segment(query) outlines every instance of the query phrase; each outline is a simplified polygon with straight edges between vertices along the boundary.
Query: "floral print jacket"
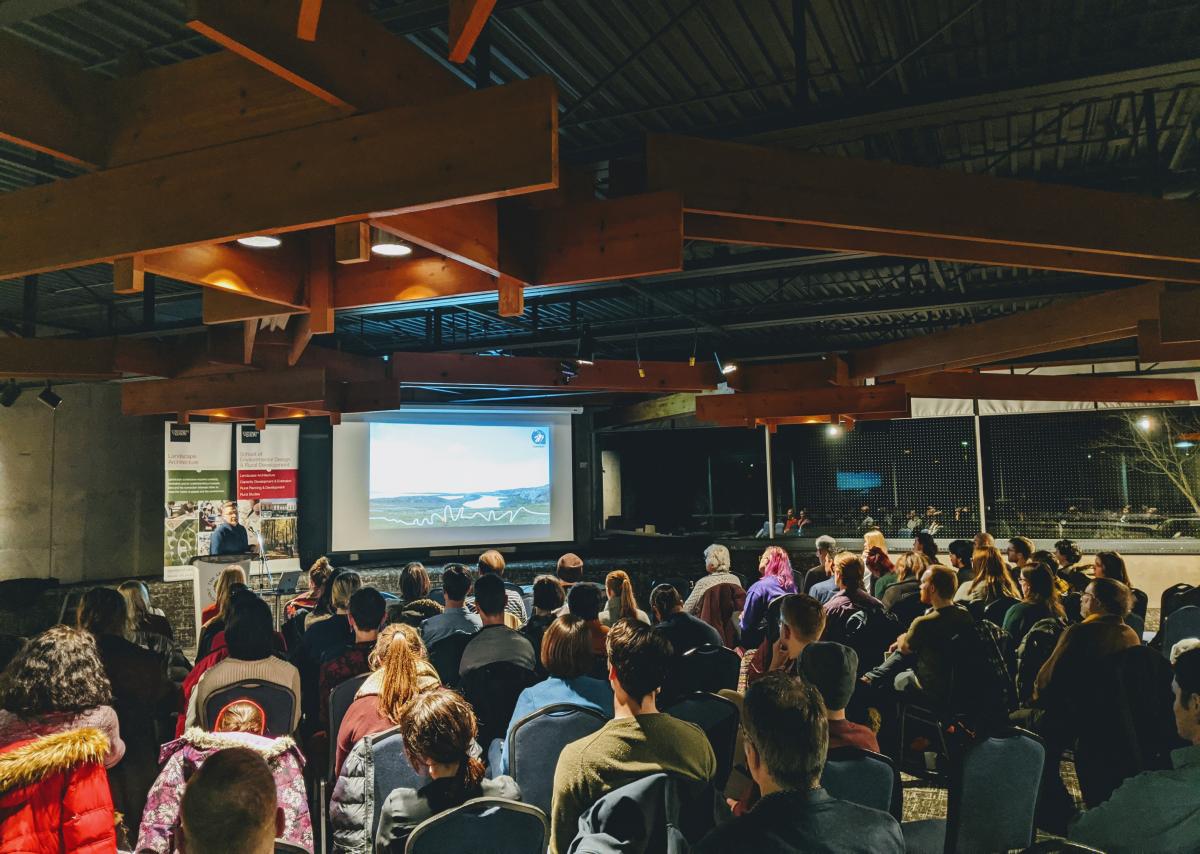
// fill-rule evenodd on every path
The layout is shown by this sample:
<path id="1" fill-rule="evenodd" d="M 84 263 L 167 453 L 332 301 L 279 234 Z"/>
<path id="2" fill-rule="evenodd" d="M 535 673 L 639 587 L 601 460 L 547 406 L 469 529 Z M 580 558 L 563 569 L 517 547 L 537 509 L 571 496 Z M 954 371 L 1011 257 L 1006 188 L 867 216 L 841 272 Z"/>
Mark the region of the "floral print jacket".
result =
<path id="1" fill-rule="evenodd" d="M 250 733 L 238 732 L 209 733 L 197 728 L 189 728 L 182 737 L 163 745 L 160 756 L 161 771 L 148 796 L 135 849 L 137 853 L 172 854 L 178 850 L 175 841 L 179 826 L 180 803 L 186 783 L 207 758 L 220 750 L 235 747 L 246 747 L 256 751 L 267 761 L 275 779 L 278 801 L 285 815 L 285 828 L 281 839 L 313 852 L 312 824 L 303 781 L 303 758 L 294 741 L 287 737 L 272 739 Z"/>

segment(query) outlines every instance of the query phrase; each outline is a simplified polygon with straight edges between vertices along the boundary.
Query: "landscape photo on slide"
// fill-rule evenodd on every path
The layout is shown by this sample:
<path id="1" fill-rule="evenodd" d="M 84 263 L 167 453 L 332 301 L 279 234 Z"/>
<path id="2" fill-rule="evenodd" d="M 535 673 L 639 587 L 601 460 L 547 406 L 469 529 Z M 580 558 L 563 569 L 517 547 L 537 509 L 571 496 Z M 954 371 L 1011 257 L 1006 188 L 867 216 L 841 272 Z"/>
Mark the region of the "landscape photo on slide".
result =
<path id="1" fill-rule="evenodd" d="M 502 425 L 418 424 L 371 422 L 370 431 L 369 527 L 373 529 L 418 529 L 492 526 L 547 525 L 551 524 L 550 427 L 543 425 Z"/>

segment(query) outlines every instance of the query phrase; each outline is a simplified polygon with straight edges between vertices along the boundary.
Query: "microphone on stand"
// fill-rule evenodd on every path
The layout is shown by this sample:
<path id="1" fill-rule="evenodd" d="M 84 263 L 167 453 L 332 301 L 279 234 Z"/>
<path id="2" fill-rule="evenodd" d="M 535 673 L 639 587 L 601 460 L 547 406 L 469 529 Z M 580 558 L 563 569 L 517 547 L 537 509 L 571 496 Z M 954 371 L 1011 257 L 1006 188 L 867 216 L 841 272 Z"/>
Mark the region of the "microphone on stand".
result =
<path id="1" fill-rule="evenodd" d="M 275 584 L 269 568 L 269 563 L 261 530 L 256 532 L 256 536 L 259 547 L 260 567 L 260 574 L 266 574 L 270 585 L 274 590 Z"/>

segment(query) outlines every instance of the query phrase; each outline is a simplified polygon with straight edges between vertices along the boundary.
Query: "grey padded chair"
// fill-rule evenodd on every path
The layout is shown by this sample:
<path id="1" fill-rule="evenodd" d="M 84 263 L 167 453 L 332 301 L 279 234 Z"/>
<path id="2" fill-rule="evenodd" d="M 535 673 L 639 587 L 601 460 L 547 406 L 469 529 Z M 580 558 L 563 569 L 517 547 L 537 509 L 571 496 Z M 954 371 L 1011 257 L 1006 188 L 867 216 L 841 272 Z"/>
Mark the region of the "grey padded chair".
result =
<path id="1" fill-rule="evenodd" d="M 830 750 L 821 778 L 821 784 L 832 797 L 890 813 L 899 820 L 901 815 L 901 787 L 899 773 L 889 758 L 881 754 L 854 747 L 841 747 Z"/>
<path id="2" fill-rule="evenodd" d="M 549 840 L 549 825 L 546 815 L 540 809 L 521 802 L 500 798 L 482 797 L 469 800 L 460 806 L 443 812 L 424 821 L 412 830 L 404 850 L 405 854 L 448 854 L 452 852 L 486 852 L 490 854 L 545 854 Z"/>
<path id="3" fill-rule="evenodd" d="M 459 669 L 463 653 L 467 645 L 474 636 L 472 632 L 455 632 L 437 641 L 428 650 L 429 660 L 438 672 L 443 684 L 448 687 L 458 687 L 460 680 Z"/>
<path id="4" fill-rule="evenodd" d="M 1165 656 L 1169 656 L 1171 648 L 1180 640 L 1195 637 L 1200 637 L 1200 607 L 1193 605 L 1187 605 L 1172 612 L 1167 619 L 1163 633 L 1163 643 L 1162 650 Z"/>
<path id="5" fill-rule="evenodd" d="M 342 722 L 349 707 L 353 703 L 356 693 L 370 674 L 366 673 L 346 680 L 334 687 L 330 694 L 329 701 L 329 722 L 328 739 L 329 745 L 328 768 L 328 777 L 331 782 L 336 779 L 337 771 L 333 766 L 336 755 L 338 733 Z"/>
<path id="6" fill-rule="evenodd" d="M 373 793 L 372 816 L 370 833 L 372 840 L 378 827 L 383 804 L 389 794 L 396 788 L 418 789 L 429 782 L 429 778 L 414 770 L 405 753 L 403 741 L 398 726 L 383 732 L 366 737 L 370 744 L 370 764 L 368 770 L 369 778 L 367 782 L 371 785 Z"/>
<path id="7" fill-rule="evenodd" d="M 508 772 L 516 781 L 520 788 L 523 802 L 533 805 L 549 815 L 551 806 L 554 774 L 559 754 L 566 745 L 598 731 L 607 721 L 606 717 L 593 709 L 573 704 L 560 703 L 551 705 L 525 716 L 514 725 L 508 736 Z"/>

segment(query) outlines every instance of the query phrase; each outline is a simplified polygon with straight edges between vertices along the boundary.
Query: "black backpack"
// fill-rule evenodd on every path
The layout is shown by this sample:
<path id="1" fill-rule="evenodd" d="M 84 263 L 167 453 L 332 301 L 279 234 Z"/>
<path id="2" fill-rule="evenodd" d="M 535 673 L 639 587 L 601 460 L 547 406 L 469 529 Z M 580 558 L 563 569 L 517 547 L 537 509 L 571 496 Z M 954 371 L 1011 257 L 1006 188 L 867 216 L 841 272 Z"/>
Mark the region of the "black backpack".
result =
<path id="1" fill-rule="evenodd" d="M 879 606 L 874 606 L 857 611 L 847 619 L 844 630 L 844 643 L 855 650 L 858 656 L 858 675 L 860 676 L 882 663 L 889 646 L 896 641 L 903 629 L 895 615 Z"/>

